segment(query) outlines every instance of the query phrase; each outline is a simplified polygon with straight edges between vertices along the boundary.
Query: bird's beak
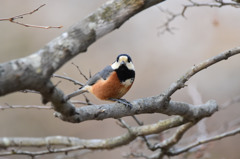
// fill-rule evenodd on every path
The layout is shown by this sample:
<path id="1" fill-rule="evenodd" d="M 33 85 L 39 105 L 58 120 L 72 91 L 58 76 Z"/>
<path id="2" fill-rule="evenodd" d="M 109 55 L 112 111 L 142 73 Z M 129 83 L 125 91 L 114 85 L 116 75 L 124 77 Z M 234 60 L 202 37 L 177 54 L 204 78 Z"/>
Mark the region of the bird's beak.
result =
<path id="1" fill-rule="evenodd" d="M 125 65 L 127 64 L 123 61 L 119 64 L 121 65 Z"/>

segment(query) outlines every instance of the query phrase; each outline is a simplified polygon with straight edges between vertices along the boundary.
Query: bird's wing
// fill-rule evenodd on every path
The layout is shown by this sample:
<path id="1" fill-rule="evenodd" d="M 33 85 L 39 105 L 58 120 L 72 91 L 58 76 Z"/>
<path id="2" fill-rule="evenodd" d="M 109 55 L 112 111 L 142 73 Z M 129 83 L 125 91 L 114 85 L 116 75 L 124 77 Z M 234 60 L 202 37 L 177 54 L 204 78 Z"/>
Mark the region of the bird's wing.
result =
<path id="1" fill-rule="evenodd" d="M 111 73 L 114 71 L 110 65 L 106 67 L 101 71 L 97 73 L 91 78 L 87 81 L 86 85 L 90 85 L 90 86 L 94 84 L 100 79 L 102 78 L 102 79 L 106 80 L 110 74 Z"/>

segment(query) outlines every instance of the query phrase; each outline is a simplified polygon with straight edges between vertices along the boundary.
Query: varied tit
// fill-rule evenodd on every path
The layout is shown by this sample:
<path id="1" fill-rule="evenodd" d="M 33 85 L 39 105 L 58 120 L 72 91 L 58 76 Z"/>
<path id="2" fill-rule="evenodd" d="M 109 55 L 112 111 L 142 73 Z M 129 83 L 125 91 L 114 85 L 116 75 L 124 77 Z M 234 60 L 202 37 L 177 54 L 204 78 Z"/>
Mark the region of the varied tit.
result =
<path id="1" fill-rule="evenodd" d="M 110 65 L 106 67 L 101 71 L 97 73 L 87 81 L 85 85 L 83 86 L 77 91 L 67 96 L 67 100 L 71 98 L 72 97 L 85 92 L 89 92 L 96 96 L 98 98 L 102 100 L 116 101 L 125 105 L 131 108 L 132 107 L 131 103 L 130 103 L 124 99 L 120 98 L 125 95 L 131 87 L 134 81 L 135 77 L 135 70 L 130 56 L 126 54 L 119 54 L 115 62 Z"/>

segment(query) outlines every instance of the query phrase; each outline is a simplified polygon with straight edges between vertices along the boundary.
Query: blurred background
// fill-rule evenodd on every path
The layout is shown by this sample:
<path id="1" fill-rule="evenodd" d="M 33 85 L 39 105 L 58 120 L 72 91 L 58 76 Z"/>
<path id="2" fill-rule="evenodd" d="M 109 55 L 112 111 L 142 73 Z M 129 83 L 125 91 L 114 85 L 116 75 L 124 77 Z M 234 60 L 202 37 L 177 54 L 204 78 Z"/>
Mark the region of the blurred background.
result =
<path id="1" fill-rule="evenodd" d="M 83 73 L 88 74 L 90 70 L 93 74 L 104 68 L 107 64 L 111 64 L 120 53 L 127 53 L 132 57 L 136 70 L 136 79 L 134 85 L 124 98 L 131 100 L 160 94 L 195 64 L 199 63 L 226 50 L 239 46 L 240 42 L 240 14 L 239 9 L 231 7 L 216 8 L 200 7 L 189 8 L 186 12 L 186 18 L 179 17 L 171 23 L 172 33 L 166 32 L 162 34 L 161 26 L 166 22 L 168 15 L 162 12 L 160 8 L 176 13 L 181 12 L 184 1 L 177 1 L 170 0 L 146 10 L 138 14 L 129 20 L 120 28 L 98 40 L 88 48 L 87 52 L 79 55 L 64 65 L 56 74 L 68 76 L 84 83 L 84 79 L 72 63 L 78 65 Z M 47 4 L 37 12 L 18 20 L 24 23 L 47 26 L 63 26 L 63 29 L 44 29 L 28 28 L 5 21 L 0 21 L 0 63 L 32 54 L 53 39 L 63 33 L 66 29 L 97 9 L 105 0 L 90 0 L 86 1 L 80 0 L 37 0 L 23 0 L 19 1 L 11 0 L 1 0 L 0 11 L 0 18 L 11 17 L 31 11 L 43 4 Z M 115 119 L 107 119 L 103 121 L 89 121 L 78 124 L 67 123 L 53 117 L 54 110 L 22 109 L 0 110 L 0 137 L 41 137 L 58 135 L 79 137 L 85 139 L 114 137 L 127 131 L 118 126 Z M 220 104 L 235 97 L 240 95 L 240 76 L 239 72 L 240 66 L 240 56 L 238 55 L 219 63 L 195 75 L 187 84 L 196 87 L 204 102 L 214 98 Z M 239 147 L 240 139 L 237 135 L 212 143 L 207 150 L 204 158 L 219 159 L 240 159 Z M 208 133 L 218 130 L 221 126 L 239 118 L 240 114 L 240 108 L 238 103 L 219 111 L 207 120 L 207 129 Z M 0 105 L 42 105 L 39 94 L 26 94 L 17 92 L 0 98 Z M 109 151 L 96 151 L 80 157 L 85 159 L 102 158 L 111 158 L 120 159 L 131 150 L 131 144 Z M 187 86 L 173 95 L 172 99 L 189 103 L 193 103 Z M 136 116 L 146 124 L 152 123 L 167 117 L 160 114 L 146 114 Z M 58 85 L 67 95 L 80 87 L 59 79 L 53 79 L 54 82 L 63 81 Z M 93 103 L 98 104 L 105 103 L 88 94 L 86 95 Z M 136 125 L 131 117 L 123 118 L 131 125 Z M 41 158 L 52 158 L 62 154 L 44 156 Z M 80 96 L 73 99 L 80 100 L 85 100 Z M 14 156 L 4 158 L 27 158 Z"/>

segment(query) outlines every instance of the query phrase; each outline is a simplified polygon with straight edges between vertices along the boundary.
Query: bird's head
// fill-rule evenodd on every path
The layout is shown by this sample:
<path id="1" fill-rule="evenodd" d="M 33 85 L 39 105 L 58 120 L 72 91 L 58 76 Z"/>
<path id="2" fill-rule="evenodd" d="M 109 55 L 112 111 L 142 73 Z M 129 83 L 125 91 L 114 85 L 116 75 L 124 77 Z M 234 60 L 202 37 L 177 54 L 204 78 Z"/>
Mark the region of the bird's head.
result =
<path id="1" fill-rule="evenodd" d="M 118 55 L 118 56 L 115 62 L 111 65 L 112 69 L 116 70 L 121 68 L 124 67 L 128 69 L 129 70 L 133 70 L 133 71 L 135 70 L 134 66 L 132 62 L 132 60 L 130 56 L 126 54 L 122 54 Z"/>

